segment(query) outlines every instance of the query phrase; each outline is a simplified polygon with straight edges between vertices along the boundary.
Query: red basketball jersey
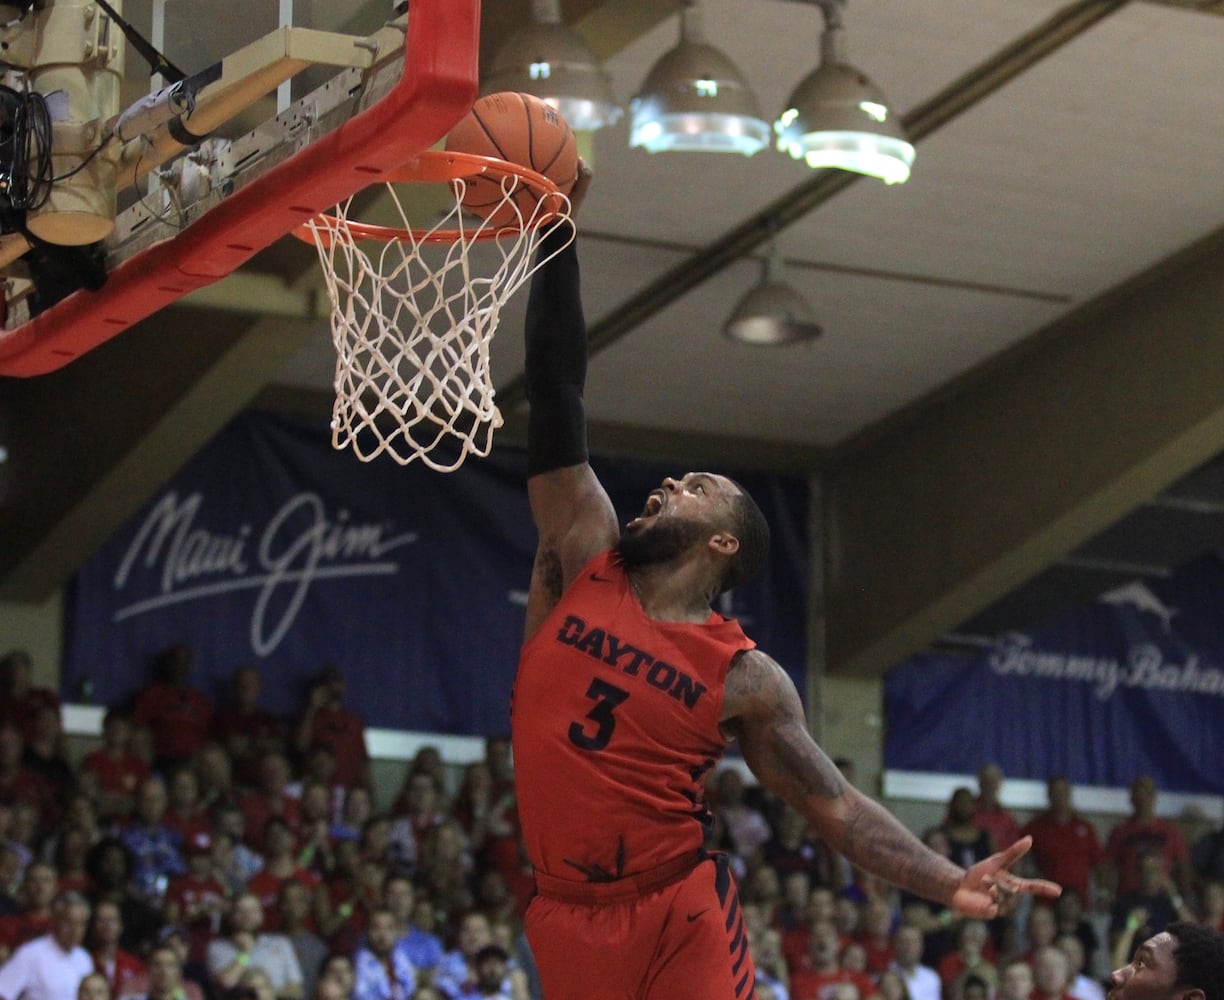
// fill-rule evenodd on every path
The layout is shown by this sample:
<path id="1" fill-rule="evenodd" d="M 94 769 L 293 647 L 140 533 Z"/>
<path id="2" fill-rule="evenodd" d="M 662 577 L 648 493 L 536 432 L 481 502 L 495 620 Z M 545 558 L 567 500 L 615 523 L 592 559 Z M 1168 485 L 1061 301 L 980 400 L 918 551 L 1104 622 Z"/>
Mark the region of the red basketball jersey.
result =
<path id="1" fill-rule="evenodd" d="M 618 555 L 606 551 L 584 567 L 521 654 L 512 705 L 512 733 L 519 814 L 529 857 L 538 870 L 554 877 L 582 882 L 603 882 L 646 871 L 701 847 L 707 813 L 702 796 L 703 781 L 726 747 L 719 730 L 726 672 L 735 653 L 753 646 L 736 622 L 714 613 L 702 624 L 658 622 L 645 615 Z"/>

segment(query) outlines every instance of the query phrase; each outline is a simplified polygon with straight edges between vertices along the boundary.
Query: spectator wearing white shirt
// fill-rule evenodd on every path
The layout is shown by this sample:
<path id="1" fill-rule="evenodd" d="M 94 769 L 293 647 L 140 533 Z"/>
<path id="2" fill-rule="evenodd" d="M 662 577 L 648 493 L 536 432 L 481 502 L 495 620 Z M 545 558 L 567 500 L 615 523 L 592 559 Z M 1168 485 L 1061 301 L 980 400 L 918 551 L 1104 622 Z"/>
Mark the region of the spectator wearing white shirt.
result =
<path id="1" fill-rule="evenodd" d="M 0 970 L 0 1000 L 63 1000 L 76 997 L 81 981 L 93 971 L 92 959 L 82 946 L 90 914 L 89 903 L 79 893 L 62 893 L 54 902 L 52 908 L 52 927 L 50 933 L 32 940 L 18 948 Z"/>
<path id="2" fill-rule="evenodd" d="M 231 916 L 232 932 L 228 938 L 220 938 L 208 943 L 207 964 L 210 974 L 222 990 L 232 990 L 239 982 L 244 972 L 251 967 L 263 969 L 271 981 L 277 997 L 283 1000 L 301 1000 L 303 993 L 303 974 L 291 941 L 285 935 L 259 933 L 263 920 L 263 908 L 258 896 L 245 891 L 234 899 Z"/>
<path id="3" fill-rule="evenodd" d="M 942 992 L 942 983 L 938 974 L 934 969 L 920 963 L 925 945 L 923 933 L 913 926 L 903 925 L 895 933 L 893 942 L 894 950 L 894 960 L 891 969 L 899 974 L 905 983 L 910 1000 L 940 1000 Z"/>

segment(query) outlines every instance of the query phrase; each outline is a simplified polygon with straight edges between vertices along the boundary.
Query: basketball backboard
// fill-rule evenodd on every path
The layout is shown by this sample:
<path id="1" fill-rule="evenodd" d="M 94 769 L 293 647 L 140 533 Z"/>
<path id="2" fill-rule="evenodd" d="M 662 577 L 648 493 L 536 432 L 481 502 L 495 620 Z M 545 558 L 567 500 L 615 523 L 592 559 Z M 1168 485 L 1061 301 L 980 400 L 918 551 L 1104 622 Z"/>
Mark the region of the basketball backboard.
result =
<path id="1" fill-rule="evenodd" d="M 224 276 L 306 219 L 372 182 L 440 139 L 473 103 L 477 85 L 479 0 L 413 0 L 411 14 L 380 0 L 250 0 L 242 17 L 218 24 L 206 6 L 166 0 L 142 0 L 104 13 L 80 0 L 51 0 L 0 29 L 0 34 L 21 57 L 15 72 L 50 108 L 49 198 L 39 208 L 15 212 L 0 240 L 0 272 L 6 277 L 6 325 L 0 333 L 0 375 L 36 375 L 55 370 L 176 299 Z M 47 37 L 81 56 L 62 75 L 45 74 Z M 153 74 L 127 26 L 166 58 L 165 73 Z M 46 257 L 54 258 L 54 276 L 68 292 L 47 277 Z"/>

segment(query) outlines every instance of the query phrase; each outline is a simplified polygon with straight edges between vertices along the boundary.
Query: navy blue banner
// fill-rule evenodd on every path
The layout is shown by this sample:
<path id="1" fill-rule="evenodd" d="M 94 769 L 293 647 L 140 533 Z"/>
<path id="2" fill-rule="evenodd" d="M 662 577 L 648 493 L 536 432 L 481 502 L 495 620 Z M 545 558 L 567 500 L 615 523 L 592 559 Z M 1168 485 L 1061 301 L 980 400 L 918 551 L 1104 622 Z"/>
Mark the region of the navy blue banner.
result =
<path id="1" fill-rule="evenodd" d="M 1224 591 L 1224 564 L 1214 555 L 1194 562 L 1168 580 L 1132 583 L 1106 594 L 1082 610 L 1032 632 L 1007 634 L 981 656 L 922 655 L 892 670 L 885 683 L 886 730 L 885 767 L 893 770 L 972 775 L 983 762 L 997 761 L 1009 777 L 1043 780 L 1053 774 L 1066 774 L 1075 784 L 1125 788 L 1137 774 L 1151 774 L 1162 789 L 1197 794 L 1224 794 L 1224 774 L 1219 767 L 1220 734 L 1224 732 L 1224 620 L 1219 610 Z"/>
<path id="2" fill-rule="evenodd" d="M 347 703 L 373 726 L 465 735 L 495 734 L 508 728 L 508 698 L 517 659 L 535 538 L 526 497 L 523 456 L 516 450 L 496 450 L 488 460 L 471 459 L 454 474 L 378 461 L 367 464 L 331 449 L 326 426 L 255 412 L 235 419 L 80 569 L 68 590 L 63 696 L 75 701 L 87 687 L 98 704 L 123 704 L 150 678 L 150 661 L 163 647 L 183 641 L 195 652 L 192 683 L 223 704 L 231 675 L 240 664 L 256 664 L 264 678 L 264 708 L 289 717 L 301 710 L 311 680 L 325 664 L 340 666 L 348 682 Z M 731 472 L 755 495 L 775 531 L 768 577 L 731 595 L 719 610 L 740 619 L 751 636 L 786 667 L 803 691 L 808 568 L 807 485 L 802 480 Z M 595 459 L 593 463 L 624 520 L 640 511 L 646 495 L 666 475 L 690 471 L 644 463 Z"/>

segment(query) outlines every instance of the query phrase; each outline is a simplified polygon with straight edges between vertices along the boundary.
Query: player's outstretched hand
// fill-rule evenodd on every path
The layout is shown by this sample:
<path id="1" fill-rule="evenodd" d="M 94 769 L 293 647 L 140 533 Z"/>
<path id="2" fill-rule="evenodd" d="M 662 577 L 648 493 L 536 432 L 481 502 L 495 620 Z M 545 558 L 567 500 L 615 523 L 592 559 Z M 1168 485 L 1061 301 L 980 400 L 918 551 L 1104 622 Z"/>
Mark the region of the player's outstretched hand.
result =
<path id="1" fill-rule="evenodd" d="M 1026 894 L 1052 898 L 1058 897 L 1062 891 L 1061 886 L 1049 881 L 1015 876 L 1009 869 L 1031 848 L 1032 838 L 1027 835 L 1007 849 L 992 855 L 969 868 L 966 872 L 952 898 L 952 907 L 965 915 L 977 918 L 988 919 L 1009 913 L 1016 905 L 1020 895 Z"/>
<path id="2" fill-rule="evenodd" d="M 574 185 L 570 192 L 569 197 L 571 207 L 570 216 L 576 218 L 593 177 L 593 170 L 583 158 L 579 157 L 577 163 L 577 177 Z"/>

